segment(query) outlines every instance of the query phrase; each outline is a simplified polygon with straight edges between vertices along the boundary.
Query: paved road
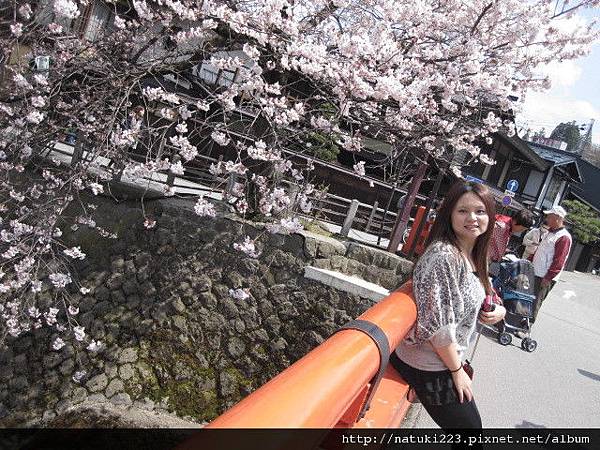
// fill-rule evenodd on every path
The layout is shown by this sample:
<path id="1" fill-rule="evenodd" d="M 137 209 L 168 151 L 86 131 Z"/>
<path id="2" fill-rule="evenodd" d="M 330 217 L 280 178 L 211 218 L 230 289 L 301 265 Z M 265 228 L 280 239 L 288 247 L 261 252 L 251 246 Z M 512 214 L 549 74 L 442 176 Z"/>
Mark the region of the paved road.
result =
<path id="1" fill-rule="evenodd" d="M 532 332 L 532 337 L 538 341 L 538 348 L 531 354 L 520 349 L 520 340 L 515 338 L 511 345 L 504 347 L 497 343 L 491 332 L 481 337 L 474 363 L 475 370 L 474 389 L 484 427 L 515 428 L 551 428 L 600 427 L 600 276 L 565 272 L 544 303 Z M 438 428 L 423 408 L 414 408 L 407 421 L 417 428 Z"/>

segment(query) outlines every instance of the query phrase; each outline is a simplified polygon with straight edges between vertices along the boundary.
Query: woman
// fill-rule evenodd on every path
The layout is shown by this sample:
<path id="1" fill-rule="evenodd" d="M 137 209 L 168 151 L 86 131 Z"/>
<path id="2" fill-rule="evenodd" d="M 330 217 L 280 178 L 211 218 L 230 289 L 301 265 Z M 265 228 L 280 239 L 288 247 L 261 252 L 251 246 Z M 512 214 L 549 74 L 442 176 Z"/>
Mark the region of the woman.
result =
<path id="1" fill-rule="evenodd" d="M 535 228 L 526 233 L 523 239 L 523 243 L 522 243 L 525 247 L 522 258 L 527 260 L 532 261 L 536 251 L 544 237 L 548 234 L 549 230 L 548 226 L 544 221 L 539 228 Z"/>
<path id="2" fill-rule="evenodd" d="M 488 275 L 488 246 L 493 230 L 490 221 L 495 212 L 494 200 L 487 188 L 481 184 L 458 182 L 449 191 L 439 210 L 424 252 L 415 266 L 413 274 L 413 291 L 417 309 L 417 321 L 391 357 L 391 363 L 414 389 L 421 402 L 435 422 L 444 430 L 463 428 L 482 428 L 481 420 L 473 395 L 471 379 L 463 368 L 463 360 L 475 331 L 477 318 L 483 323 L 492 325 L 503 319 L 506 311 L 501 305 L 492 312 L 479 311 L 485 296 L 492 293 L 492 288 Z"/>

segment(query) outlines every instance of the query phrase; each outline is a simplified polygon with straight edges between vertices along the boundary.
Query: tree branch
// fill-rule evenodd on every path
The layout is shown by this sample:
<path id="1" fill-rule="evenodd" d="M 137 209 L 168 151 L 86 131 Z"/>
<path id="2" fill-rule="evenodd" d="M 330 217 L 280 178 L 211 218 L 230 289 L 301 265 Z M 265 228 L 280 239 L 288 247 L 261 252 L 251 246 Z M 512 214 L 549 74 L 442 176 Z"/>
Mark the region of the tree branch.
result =
<path id="1" fill-rule="evenodd" d="M 494 4 L 494 2 L 493 2 L 484 7 L 484 8 L 476 20 L 470 31 L 470 34 L 473 35 L 476 29 L 483 18 L 487 12 L 491 9 Z"/>

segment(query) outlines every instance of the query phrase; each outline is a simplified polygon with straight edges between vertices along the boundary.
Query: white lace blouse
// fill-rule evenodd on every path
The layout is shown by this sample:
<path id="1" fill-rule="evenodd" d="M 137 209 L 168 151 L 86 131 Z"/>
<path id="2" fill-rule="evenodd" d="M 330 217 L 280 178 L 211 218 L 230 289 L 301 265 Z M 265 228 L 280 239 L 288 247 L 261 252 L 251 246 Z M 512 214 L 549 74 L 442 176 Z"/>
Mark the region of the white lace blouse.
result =
<path id="1" fill-rule="evenodd" d="M 413 274 L 413 292 L 417 308 L 417 321 L 396 350 L 398 357 L 409 365 L 421 370 L 436 371 L 447 369 L 433 348 L 446 346 L 455 342 L 460 359 L 463 359 L 475 330 L 479 309 L 485 297 L 485 290 L 479 279 L 464 259 L 451 243 L 437 241 L 428 247 L 416 264 Z"/>

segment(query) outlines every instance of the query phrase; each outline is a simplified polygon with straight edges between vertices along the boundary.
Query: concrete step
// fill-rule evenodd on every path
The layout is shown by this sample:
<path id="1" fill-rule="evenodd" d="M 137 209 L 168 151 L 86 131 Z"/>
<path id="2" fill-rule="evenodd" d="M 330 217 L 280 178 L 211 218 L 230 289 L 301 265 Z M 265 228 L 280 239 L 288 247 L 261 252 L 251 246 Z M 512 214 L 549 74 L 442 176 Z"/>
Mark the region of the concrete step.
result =
<path id="1" fill-rule="evenodd" d="M 305 269 L 305 278 L 317 281 L 323 284 L 348 293 L 373 300 L 377 302 L 391 293 L 386 289 L 376 284 L 369 282 L 357 277 L 329 270 L 318 268 L 308 265 Z"/>

